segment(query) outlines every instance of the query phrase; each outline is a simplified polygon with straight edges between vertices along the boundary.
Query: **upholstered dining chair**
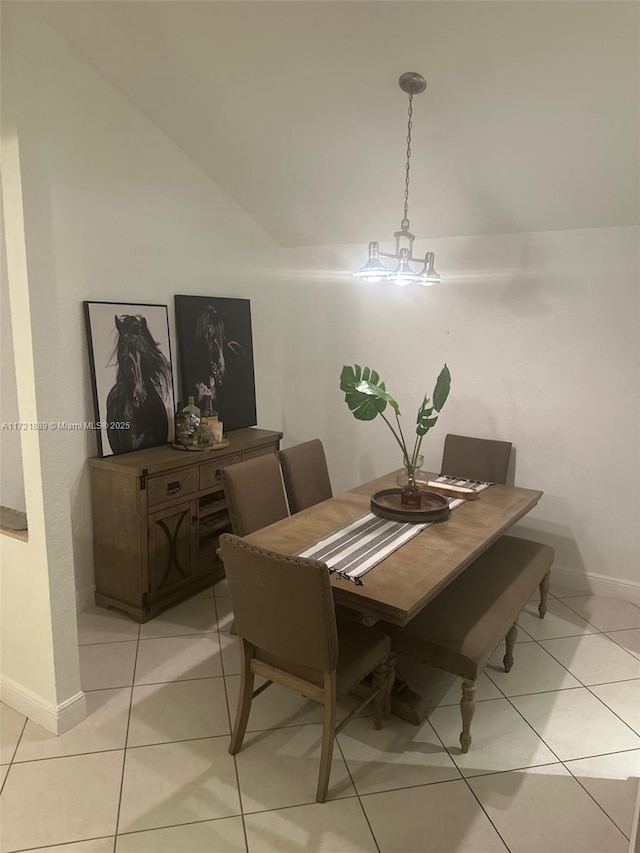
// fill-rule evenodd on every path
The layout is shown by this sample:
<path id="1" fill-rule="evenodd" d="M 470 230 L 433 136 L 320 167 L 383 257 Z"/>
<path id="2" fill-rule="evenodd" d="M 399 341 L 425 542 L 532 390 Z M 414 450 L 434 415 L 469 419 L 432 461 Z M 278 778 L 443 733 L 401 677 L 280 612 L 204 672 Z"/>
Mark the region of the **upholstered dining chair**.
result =
<path id="1" fill-rule="evenodd" d="M 390 654 L 390 639 L 386 634 L 355 621 L 336 619 L 327 565 L 317 561 L 282 555 L 250 545 L 235 535 L 223 534 L 220 539 L 238 636 L 241 640 L 242 665 L 240 691 L 229 751 L 233 755 L 241 749 L 253 698 L 273 683 L 277 683 L 322 704 L 324 708 L 322 744 L 316 800 L 324 803 L 327 794 L 335 736 L 351 718 L 372 701 L 375 728 L 381 728 L 382 720 L 390 714 L 390 690 L 393 679 L 393 666 Z M 336 727 L 336 698 L 370 674 L 373 678 L 371 690 L 360 705 Z M 254 690 L 255 675 L 268 680 Z"/>
<path id="2" fill-rule="evenodd" d="M 470 437 L 452 434 L 446 434 L 441 469 L 443 475 L 499 484 L 505 484 L 506 480 L 512 446 L 511 442 Z"/>
<path id="3" fill-rule="evenodd" d="M 314 439 L 286 449 L 279 452 L 284 482 L 289 504 L 290 512 L 293 514 L 328 499 L 332 497 L 332 490 L 323 445 L 319 439 Z"/>
<path id="4" fill-rule="evenodd" d="M 244 536 L 288 516 L 288 508 L 278 458 L 275 453 L 270 453 L 222 468 L 220 472 L 232 525 L 233 532 L 239 536 Z"/>

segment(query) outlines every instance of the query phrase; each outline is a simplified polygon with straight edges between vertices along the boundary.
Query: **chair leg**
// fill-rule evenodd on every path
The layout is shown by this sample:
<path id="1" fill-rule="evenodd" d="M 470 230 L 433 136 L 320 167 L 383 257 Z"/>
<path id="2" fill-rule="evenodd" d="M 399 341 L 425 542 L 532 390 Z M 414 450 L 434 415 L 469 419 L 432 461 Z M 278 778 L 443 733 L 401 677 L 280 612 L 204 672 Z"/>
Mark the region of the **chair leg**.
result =
<path id="1" fill-rule="evenodd" d="M 513 650 L 517 637 L 517 633 L 518 624 L 516 620 L 505 637 L 505 642 L 506 648 L 503 660 L 504 669 L 507 673 L 511 670 L 513 663 Z"/>
<path id="2" fill-rule="evenodd" d="M 250 668 L 251 657 L 253 656 L 253 648 L 243 639 L 241 643 L 242 660 L 241 681 L 235 720 L 229 748 L 230 754 L 236 754 L 241 748 L 250 712 L 254 687 L 254 674 Z"/>
<path id="3" fill-rule="evenodd" d="M 467 753 L 472 740 L 470 733 L 471 722 L 475 711 L 475 681 L 463 680 L 462 685 L 462 696 L 460 705 L 462 720 L 462 731 L 460 735 L 461 753 Z"/>
<path id="4" fill-rule="evenodd" d="M 325 673 L 324 680 L 324 698 L 323 731 L 319 774 L 316 798 L 316 802 L 325 802 L 327 795 L 335 736 L 336 698 L 336 681 L 335 672 L 331 673 Z"/>
<path id="5" fill-rule="evenodd" d="M 540 597 L 540 601 L 538 609 L 539 614 L 539 618 L 543 619 L 547 611 L 547 596 L 550 584 L 550 571 L 549 569 L 539 584 Z"/>

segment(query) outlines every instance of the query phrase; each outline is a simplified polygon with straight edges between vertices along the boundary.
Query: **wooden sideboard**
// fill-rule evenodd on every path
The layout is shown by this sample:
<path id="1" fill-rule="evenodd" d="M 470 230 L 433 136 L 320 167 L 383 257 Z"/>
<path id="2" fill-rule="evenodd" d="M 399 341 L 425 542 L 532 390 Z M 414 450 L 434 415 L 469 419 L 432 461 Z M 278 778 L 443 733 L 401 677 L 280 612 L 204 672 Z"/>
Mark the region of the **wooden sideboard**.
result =
<path id="1" fill-rule="evenodd" d="M 228 433 L 229 447 L 214 451 L 187 451 L 166 445 L 114 456 L 90 459 L 96 593 L 96 605 L 121 609 L 137 621 L 146 622 L 168 606 L 191 595 L 224 576 L 223 566 L 216 553 L 219 534 L 232 529 L 220 475 L 221 468 L 247 459 L 277 451 L 283 433 L 248 427 Z"/>

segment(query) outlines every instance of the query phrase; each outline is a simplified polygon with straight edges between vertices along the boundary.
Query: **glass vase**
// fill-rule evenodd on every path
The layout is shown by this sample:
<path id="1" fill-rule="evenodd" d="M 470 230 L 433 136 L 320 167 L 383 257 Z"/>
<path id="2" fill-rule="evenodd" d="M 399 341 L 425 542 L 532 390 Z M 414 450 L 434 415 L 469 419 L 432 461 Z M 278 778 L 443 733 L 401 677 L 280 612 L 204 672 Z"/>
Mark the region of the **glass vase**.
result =
<path id="1" fill-rule="evenodd" d="M 396 480 L 397 485 L 401 487 L 401 494 L 400 498 L 401 506 L 414 509 L 419 509 L 421 505 L 421 489 L 425 487 L 427 482 L 426 476 L 422 474 L 421 469 L 424 460 L 422 455 L 417 455 L 414 466 L 406 464 L 406 459 L 401 473 L 397 475 Z"/>

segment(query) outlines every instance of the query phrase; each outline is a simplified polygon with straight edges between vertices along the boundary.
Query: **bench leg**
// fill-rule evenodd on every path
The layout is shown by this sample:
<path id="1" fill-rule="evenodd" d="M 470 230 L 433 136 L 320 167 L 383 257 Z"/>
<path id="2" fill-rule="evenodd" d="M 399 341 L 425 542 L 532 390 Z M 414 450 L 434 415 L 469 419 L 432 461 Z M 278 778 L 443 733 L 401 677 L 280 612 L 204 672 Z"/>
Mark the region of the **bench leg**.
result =
<path id="1" fill-rule="evenodd" d="M 463 680 L 462 685 L 462 696 L 460 705 L 462 720 L 462 731 L 460 735 L 461 753 L 467 753 L 472 740 L 470 733 L 471 722 L 475 711 L 475 689 L 476 685 L 475 681 Z"/>
<path id="2" fill-rule="evenodd" d="M 517 631 L 518 625 L 516 620 L 505 637 L 505 642 L 506 648 L 503 660 L 504 669 L 507 673 L 511 670 L 513 663 L 513 651 L 517 636 Z"/>
<path id="3" fill-rule="evenodd" d="M 550 584 L 550 571 L 549 569 L 539 584 L 540 597 L 540 601 L 538 609 L 539 614 L 539 618 L 543 619 L 547 611 L 547 596 Z"/>

